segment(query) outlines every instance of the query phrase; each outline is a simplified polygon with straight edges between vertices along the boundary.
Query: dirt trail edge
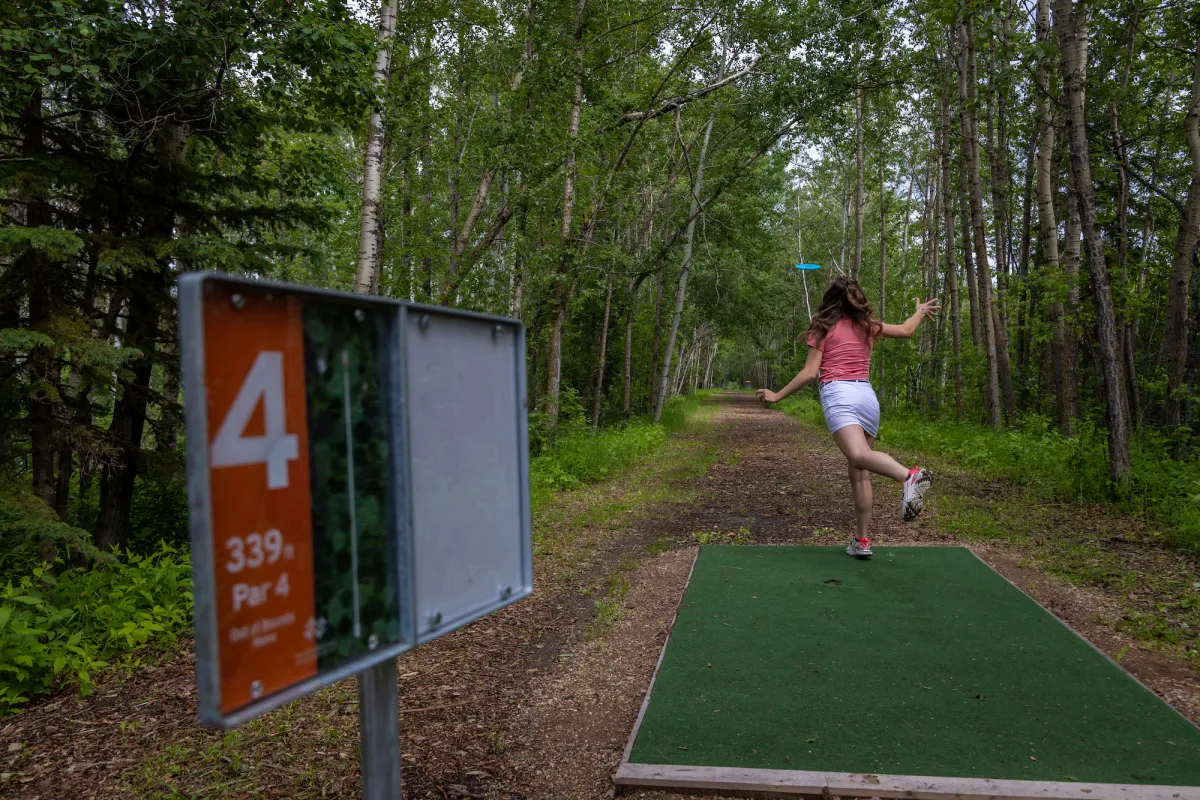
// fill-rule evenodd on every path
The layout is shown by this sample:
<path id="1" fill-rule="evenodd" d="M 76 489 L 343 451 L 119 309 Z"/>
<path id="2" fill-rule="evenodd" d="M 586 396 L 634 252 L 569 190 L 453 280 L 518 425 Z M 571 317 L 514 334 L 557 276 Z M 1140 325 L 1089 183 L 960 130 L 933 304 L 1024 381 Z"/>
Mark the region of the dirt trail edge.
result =
<path id="1" fill-rule="evenodd" d="M 746 392 L 714 395 L 715 416 L 690 437 L 691 468 L 662 476 L 664 465 L 579 493 L 556 511 L 534 562 L 538 590 L 533 598 L 401 658 L 399 669 L 406 797 L 493 800 L 605 798 L 684 589 L 698 540 L 764 544 L 834 544 L 848 540 L 854 523 L 843 459 L 826 433 L 764 407 Z M 47 800 L 62 797 L 358 797 L 356 693 L 350 680 L 226 734 L 196 728 L 191 658 L 185 652 L 88 699 L 62 698 L 0 723 L 0 796 Z M 1200 720 L 1200 681 L 1194 671 L 1114 632 L 1119 615 L 1111 598 L 1045 576 L 1012 551 L 990 545 L 972 547 L 983 559 L 1112 657 L 1124 650 L 1122 665 L 1194 721 Z M 899 487 L 875 480 L 875 539 L 881 544 L 955 544 L 936 528 L 937 486 L 925 516 L 912 526 L 899 523 Z M 668 798 L 671 794 L 630 792 L 632 798 Z"/>

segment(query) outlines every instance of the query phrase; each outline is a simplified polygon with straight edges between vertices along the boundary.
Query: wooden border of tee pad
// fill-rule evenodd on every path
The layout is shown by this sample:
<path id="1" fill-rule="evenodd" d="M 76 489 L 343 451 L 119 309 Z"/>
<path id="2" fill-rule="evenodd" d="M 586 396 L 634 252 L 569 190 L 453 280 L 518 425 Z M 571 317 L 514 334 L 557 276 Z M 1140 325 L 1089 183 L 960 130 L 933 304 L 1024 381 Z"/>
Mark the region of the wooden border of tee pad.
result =
<path id="1" fill-rule="evenodd" d="M 679 613 L 677 608 L 614 780 L 616 788 L 629 787 L 783 795 L 840 795 L 854 797 L 901 798 L 915 800 L 1125 800 L 1200 800 L 1200 787 L 1014 780 L 831 772 L 630 763 L 630 757 L 651 698 Z M 698 547 L 680 601 L 690 583 L 699 554 Z M 1104 656 L 1109 657 L 1067 624 L 1057 620 Z M 993 567 L 971 551 L 984 564 L 995 571 Z"/>

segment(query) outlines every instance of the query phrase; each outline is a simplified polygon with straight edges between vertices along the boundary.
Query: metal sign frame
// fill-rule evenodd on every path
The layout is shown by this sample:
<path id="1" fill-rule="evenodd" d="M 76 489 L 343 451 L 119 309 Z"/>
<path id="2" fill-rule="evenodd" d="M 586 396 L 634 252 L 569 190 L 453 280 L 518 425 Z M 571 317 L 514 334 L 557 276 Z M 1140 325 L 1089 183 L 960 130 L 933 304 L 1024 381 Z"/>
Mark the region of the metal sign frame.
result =
<path id="1" fill-rule="evenodd" d="M 521 576 L 517 584 L 507 587 L 505 593 L 497 596 L 495 601 L 458 616 L 441 621 L 433 631 L 423 632 L 419 621 L 413 621 L 417 645 L 424 644 L 467 625 L 531 595 L 533 590 L 532 551 L 528 440 L 528 407 L 524 324 L 519 320 L 481 313 L 401 301 L 399 350 L 406 354 L 411 327 L 408 323 L 410 317 L 416 318 L 419 324 L 428 324 L 438 316 L 472 320 L 493 326 L 493 336 L 505 328 L 515 335 L 516 345 L 514 349 L 515 396 L 520 502 L 520 527 L 531 535 L 522 537 L 520 559 Z M 412 415 L 406 406 L 400 416 L 405 462 L 412 468 L 409 425 Z M 413 482 L 409 480 L 406 507 L 414 555 L 417 551 L 414 514 L 415 504 L 412 497 Z M 409 401 L 410 373 L 406 363 L 401 371 L 405 386 L 400 396 L 405 404 Z M 420 610 L 414 602 L 414 615 Z M 414 596 L 417 582 L 414 578 Z"/>
<path id="2" fill-rule="evenodd" d="M 193 565 L 196 650 L 200 722 L 228 729 L 333 683 L 390 661 L 413 647 L 461 627 L 532 594 L 531 510 L 529 500 L 527 411 L 524 327 L 519 320 L 484 314 L 217 273 L 184 273 L 178 278 L 179 330 L 189 343 L 180 349 L 186 411 L 185 420 L 189 515 Z M 314 300 L 383 311 L 391 318 L 384 350 L 388 365 L 389 418 L 392 440 L 389 454 L 392 470 L 391 490 L 397 506 L 391 529 L 397 552 L 396 576 L 400 605 L 400 640 L 288 686 L 227 714 L 221 711 L 220 644 L 216 606 L 216 583 L 206 387 L 203 302 L 206 285 L 246 286 L 247 291 L 284 293 Z M 409 441 L 408 376 L 405 353 L 408 318 L 411 314 L 446 316 L 477 321 L 515 334 L 516 415 L 519 479 L 520 581 L 493 602 L 443 622 L 432 634 L 418 637 L 413 508 Z"/>

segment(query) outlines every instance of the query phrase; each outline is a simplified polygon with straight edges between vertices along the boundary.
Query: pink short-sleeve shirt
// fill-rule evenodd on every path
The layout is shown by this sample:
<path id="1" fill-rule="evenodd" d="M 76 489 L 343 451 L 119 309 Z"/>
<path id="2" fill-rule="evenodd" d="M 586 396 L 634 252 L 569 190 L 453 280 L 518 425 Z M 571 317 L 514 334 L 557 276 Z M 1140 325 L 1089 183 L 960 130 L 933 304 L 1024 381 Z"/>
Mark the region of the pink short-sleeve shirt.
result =
<path id="1" fill-rule="evenodd" d="M 820 383 L 841 380 L 868 380 L 872 343 L 872 338 L 849 318 L 842 318 L 831 327 L 823 339 L 818 342 L 815 334 L 809 334 L 808 346 L 815 347 L 822 352 Z"/>

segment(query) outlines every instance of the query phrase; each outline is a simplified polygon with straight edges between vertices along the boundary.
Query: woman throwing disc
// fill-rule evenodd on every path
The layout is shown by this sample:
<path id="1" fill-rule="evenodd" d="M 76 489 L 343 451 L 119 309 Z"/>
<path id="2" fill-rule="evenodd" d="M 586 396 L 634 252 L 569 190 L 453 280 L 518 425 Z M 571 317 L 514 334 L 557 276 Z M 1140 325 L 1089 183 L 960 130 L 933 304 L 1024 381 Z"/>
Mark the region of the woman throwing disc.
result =
<path id="1" fill-rule="evenodd" d="M 759 388 L 756 395 L 772 404 L 818 380 L 820 398 L 827 426 L 848 462 L 848 472 L 857 520 L 857 534 L 846 550 L 848 554 L 863 558 L 872 556 L 869 533 L 872 504 L 871 472 L 903 482 L 901 519 L 906 522 L 916 519 L 923 507 L 922 497 L 932 484 L 931 472 L 918 467 L 906 468 L 890 456 L 872 449 L 879 428 L 880 410 L 878 400 L 869 381 L 869 369 L 872 347 L 879 338 L 910 338 L 924 318 L 935 316 L 940 307 L 935 300 L 916 301 L 915 313 L 901 325 L 886 324 L 872 318 L 872 310 L 856 280 L 842 276 L 834 279 L 825 294 L 808 330 L 808 353 L 804 368 L 779 393 Z"/>

